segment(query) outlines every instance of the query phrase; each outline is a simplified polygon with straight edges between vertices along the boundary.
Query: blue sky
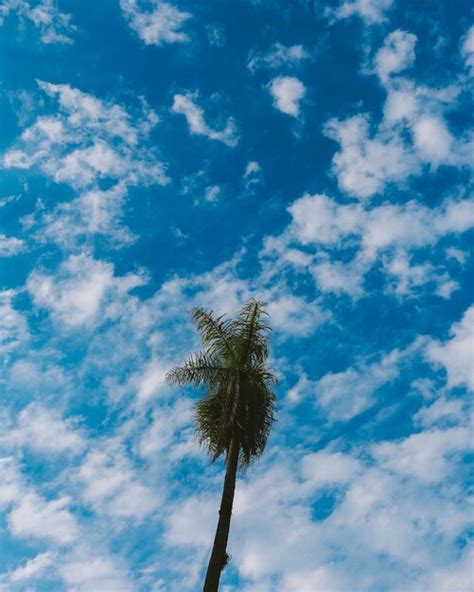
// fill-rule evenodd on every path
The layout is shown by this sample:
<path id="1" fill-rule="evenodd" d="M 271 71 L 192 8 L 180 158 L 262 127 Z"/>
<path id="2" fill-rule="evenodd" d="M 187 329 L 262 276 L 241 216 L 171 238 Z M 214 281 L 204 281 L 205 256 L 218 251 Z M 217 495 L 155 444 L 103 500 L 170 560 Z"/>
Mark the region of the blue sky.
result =
<path id="1" fill-rule="evenodd" d="M 472 75 L 474 71 L 474 30 L 470 2 L 388 0 L 272 1 L 0 0 L 0 167 L 0 591 L 141 592 L 194 591 L 200 588 L 217 516 L 223 465 L 211 465 L 194 438 L 193 405 L 198 393 L 171 389 L 163 380 L 167 371 L 200 345 L 188 314 L 194 305 L 232 314 L 250 296 L 267 300 L 273 326 L 272 363 L 279 375 L 278 418 L 264 457 L 239 478 L 229 548 L 232 560 L 222 579 L 222 592 L 466 592 L 472 588 L 472 514 L 469 505 L 474 334 L 472 237 L 474 209 L 469 190 L 472 161 Z"/>

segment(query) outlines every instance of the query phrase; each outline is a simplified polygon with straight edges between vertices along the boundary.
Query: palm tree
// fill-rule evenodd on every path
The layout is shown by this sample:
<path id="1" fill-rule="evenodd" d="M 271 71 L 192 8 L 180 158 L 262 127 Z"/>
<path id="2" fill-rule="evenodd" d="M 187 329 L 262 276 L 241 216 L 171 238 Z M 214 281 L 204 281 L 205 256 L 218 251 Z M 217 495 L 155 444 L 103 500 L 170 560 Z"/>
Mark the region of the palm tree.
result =
<path id="1" fill-rule="evenodd" d="M 229 319 L 224 316 L 215 316 L 213 312 L 197 308 L 191 312 L 201 338 L 203 350 L 191 356 L 180 366 L 169 372 L 167 379 L 170 384 L 206 389 L 203 396 L 196 405 L 197 430 L 200 442 L 206 446 L 212 462 L 224 455 L 226 467 L 218 523 L 204 585 L 203 592 L 217 592 L 221 573 L 228 561 L 227 547 L 238 467 L 245 469 L 249 464 L 263 453 L 275 413 L 275 397 L 271 387 L 278 381 L 267 364 L 270 327 L 264 303 L 257 300 L 249 300 L 234 319 Z"/>

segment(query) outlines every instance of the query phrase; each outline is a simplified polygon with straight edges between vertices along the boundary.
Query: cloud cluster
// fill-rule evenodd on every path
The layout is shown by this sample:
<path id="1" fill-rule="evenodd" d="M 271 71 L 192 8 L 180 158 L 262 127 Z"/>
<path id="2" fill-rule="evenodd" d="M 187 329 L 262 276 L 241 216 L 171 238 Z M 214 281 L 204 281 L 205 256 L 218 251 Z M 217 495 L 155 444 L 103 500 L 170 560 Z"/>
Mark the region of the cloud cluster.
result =
<path id="1" fill-rule="evenodd" d="M 416 36 L 405 31 L 397 30 L 387 36 L 382 47 L 376 54 L 374 60 L 374 69 L 387 93 L 384 109 L 384 116 L 378 125 L 374 126 L 368 114 L 358 114 L 342 120 L 332 119 L 325 124 L 325 135 L 339 143 L 340 148 L 333 158 L 333 170 L 341 190 L 360 199 L 366 199 L 385 191 L 392 186 L 404 186 L 410 177 L 421 175 L 428 165 L 434 171 L 442 165 L 458 168 L 468 168 L 473 165 L 472 152 L 472 138 L 468 132 L 456 138 L 447 124 L 444 113 L 452 108 L 461 91 L 457 83 L 444 88 L 431 88 L 416 84 L 411 80 L 397 75 L 414 63 Z"/>
<path id="2" fill-rule="evenodd" d="M 52 0 L 42 0 L 36 4 L 28 0 L 2 0 L 0 3 L 0 26 L 3 24 L 4 20 L 10 16 L 15 15 L 22 21 L 29 21 L 33 26 L 39 30 L 42 43 L 47 44 L 69 44 L 74 43 L 71 35 L 77 28 L 71 23 L 71 15 L 59 11 Z"/>
<path id="3" fill-rule="evenodd" d="M 444 367 L 447 373 L 447 383 L 449 388 L 465 385 L 474 391 L 474 368 L 472 363 L 473 359 L 474 345 L 474 306 L 467 309 L 459 323 L 457 323 L 451 328 L 452 338 L 445 343 L 434 341 L 428 346 L 428 356 L 431 361 Z"/>
<path id="4" fill-rule="evenodd" d="M 125 276 L 115 277 L 112 265 L 105 262 L 96 260 L 86 254 L 70 255 L 53 276 L 38 270 L 33 272 L 28 279 L 27 287 L 33 301 L 39 307 L 47 308 L 54 319 L 71 328 L 91 325 L 100 317 L 101 323 L 110 315 L 117 314 L 117 299 L 144 283 L 145 279 L 142 275 L 132 273 Z"/>
<path id="5" fill-rule="evenodd" d="M 34 167 L 58 183 L 66 183 L 74 188 L 90 187 L 102 179 L 112 179 L 130 185 L 164 184 L 168 181 L 162 164 L 157 158 L 154 151 L 140 147 L 140 142 L 158 122 L 156 115 L 145 105 L 143 116 L 135 122 L 122 106 L 104 101 L 65 84 L 55 84 L 39 81 L 40 90 L 59 102 L 59 112 L 55 115 L 39 116 L 33 124 L 23 131 L 15 147 L 10 149 L 3 155 L 2 162 L 4 168 L 30 169 Z"/>
<path id="6" fill-rule="evenodd" d="M 371 25 L 383 23 L 387 19 L 387 15 L 394 5 L 394 0 L 343 0 L 336 9 L 329 9 L 325 12 L 331 17 L 337 19 L 343 19 L 354 16 L 360 17 L 366 25 Z"/>
<path id="7" fill-rule="evenodd" d="M 280 236 L 266 238 L 262 256 L 275 271 L 286 265 L 313 276 L 319 289 L 324 292 L 347 293 L 357 298 L 364 294 L 363 278 L 373 266 L 380 262 L 384 265 L 386 273 L 397 282 L 396 293 L 401 294 L 409 292 L 411 288 L 433 282 L 442 290 L 442 286 L 450 281 L 443 268 L 437 270 L 430 265 L 414 266 L 410 263 L 410 252 L 434 246 L 443 237 L 466 232 L 474 227 L 474 210 L 470 199 L 460 200 L 447 199 L 439 208 L 429 208 L 413 201 L 398 205 L 386 203 L 376 207 L 364 206 L 358 203 L 341 204 L 325 195 L 305 195 L 288 207 L 293 221 Z M 352 249 L 352 258 L 347 261 L 347 249 Z"/>
<path id="8" fill-rule="evenodd" d="M 147 5 L 141 0 L 120 0 L 120 6 L 125 17 L 130 27 L 146 45 L 160 45 L 174 43 L 182 43 L 189 40 L 188 36 L 182 29 L 183 25 L 191 18 L 191 14 L 180 10 L 172 4 L 159 0 L 153 0 L 151 3 L 151 8 L 147 10 Z"/>

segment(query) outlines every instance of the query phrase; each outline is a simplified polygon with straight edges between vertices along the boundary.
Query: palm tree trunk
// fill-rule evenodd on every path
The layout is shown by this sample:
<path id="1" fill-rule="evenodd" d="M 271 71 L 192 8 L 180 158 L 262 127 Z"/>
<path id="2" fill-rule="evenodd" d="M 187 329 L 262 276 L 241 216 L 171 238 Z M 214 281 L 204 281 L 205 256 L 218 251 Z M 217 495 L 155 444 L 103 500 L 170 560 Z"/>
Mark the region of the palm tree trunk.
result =
<path id="1" fill-rule="evenodd" d="M 229 447 L 226 459 L 226 469 L 218 522 L 212 551 L 209 562 L 204 585 L 203 592 L 217 592 L 221 573 L 227 562 L 227 555 L 226 551 L 229 534 L 231 517 L 236 483 L 240 445 L 238 434 L 234 431 Z"/>

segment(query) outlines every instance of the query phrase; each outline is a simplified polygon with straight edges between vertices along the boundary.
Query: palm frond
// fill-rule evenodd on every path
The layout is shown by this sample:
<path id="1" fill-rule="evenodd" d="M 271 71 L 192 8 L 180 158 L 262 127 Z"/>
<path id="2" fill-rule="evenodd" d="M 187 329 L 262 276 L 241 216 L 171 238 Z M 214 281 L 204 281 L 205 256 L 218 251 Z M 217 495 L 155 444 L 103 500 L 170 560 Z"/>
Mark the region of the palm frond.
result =
<path id="1" fill-rule="evenodd" d="M 233 331 L 239 334 L 238 344 L 239 354 L 239 360 L 241 364 L 248 365 L 256 362 L 261 363 L 265 361 L 268 356 L 268 341 L 270 329 L 264 302 L 253 299 L 245 303 L 234 322 L 232 326 Z"/>
<path id="2" fill-rule="evenodd" d="M 197 388 L 217 382 L 225 377 L 229 372 L 228 368 L 222 365 L 210 355 L 206 352 L 199 352 L 191 356 L 183 362 L 183 365 L 175 368 L 166 374 L 167 384 L 181 386 L 193 386 Z"/>
<path id="3" fill-rule="evenodd" d="M 207 311 L 198 307 L 192 310 L 192 314 L 196 327 L 200 333 L 202 342 L 205 347 L 207 352 L 212 355 L 217 355 L 227 359 L 235 360 L 235 352 L 232 346 L 233 337 L 232 332 L 232 322 L 223 315 L 216 317 L 212 311 Z"/>

